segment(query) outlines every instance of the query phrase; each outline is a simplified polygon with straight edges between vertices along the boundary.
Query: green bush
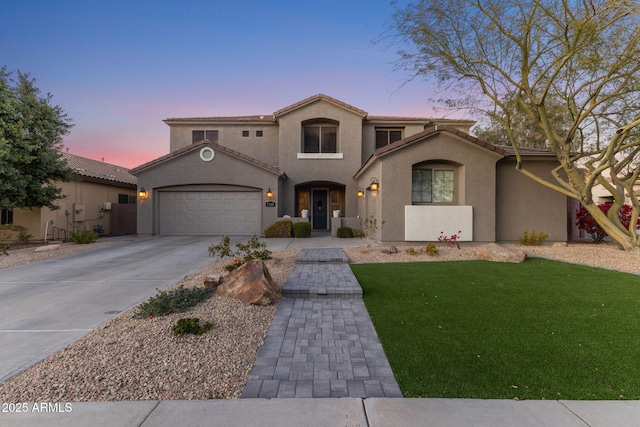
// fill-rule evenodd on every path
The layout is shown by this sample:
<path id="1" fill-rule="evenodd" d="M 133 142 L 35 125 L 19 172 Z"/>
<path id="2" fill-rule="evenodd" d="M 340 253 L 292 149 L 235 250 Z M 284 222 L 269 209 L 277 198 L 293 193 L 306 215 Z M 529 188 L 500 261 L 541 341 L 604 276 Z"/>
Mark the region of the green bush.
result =
<path id="1" fill-rule="evenodd" d="M 294 225 L 294 236 L 297 238 L 307 238 L 311 237 L 311 223 L 309 222 L 299 222 Z"/>
<path id="2" fill-rule="evenodd" d="M 133 317 L 136 318 L 142 318 L 162 316 L 178 312 L 183 312 L 194 306 L 198 303 L 206 300 L 212 296 L 215 292 L 215 288 L 211 287 L 203 287 L 187 288 L 181 286 L 173 290 L 167 291 L 161 291 L 155 296 L 150 298 L 139 306 L 137 311 Z"/>
<path id="3" fill-rule="evenodd" d="M 353 238 L 354 236 L 353 230 L 352 228 L 343 226 L 344 227 L 339 227 L 337 230 L 337 234 L 336 234 L 338 238 Z"/>
<path id="4" fill-rule="evenodd" d="M 84 229 L 80 231 L 72 231 L 70 234 L 70 238 L 73 243 L 80 244 L 88 244 L 96 242 L 98 238 L 98 234 L 88 230 Z"/>
<path id="5" fill-rule="evenodd" d="M 530 234 L 527 230 L 524 232 L 522 237 L 520 237 L 519 242 L 523 245 L 534 246 L 538 246 L 544 243 L 549 236 L 547 233 L 543 232 L 536 233 L 533 229 Z"/>
<path id="6" fill-rule="evenodd" d="M 292 237 L 292 233 L 293 227 L 291 220 L 279 220 L 274 223 L 264 231 L 264 238 L 283 238 Z"/>
<path id="7" fill-rule="evenodd" d="M 177 321 L 172 327 L 172 332 L 176 335 L 184 335 L 188 334 L 201 335 L 203 334 L 213 327 L 213 325 L 211 322 L 207 322 L 201 327 L 199 323 L 199 318 L 182 318 Z"/>
<path id="8" fill-rule="evenodd" d="M 417 255 L 416 249 L 412 247 L 408 247 L 410 248 L 405 249 L 405 253 L 409 255 Z"/>
<path id="9" fill-rule="evenodd" d="M 28 234 L 26 231 L 22 230 L 23 231 L 20 231 L 17 237 L 16 241 L 23 243 L 25 243 L 27 242 L 34 237 L 32 234 Z"/>
<path id="10" fill-rule="evenodd" d="M 266 243 L 259 241 L 258 237 L 254 235 L 245 243 L 240 242 L 236 244 L 236 251 L 231 249 L 229 236 L 224 235 L 221 241 L 218 245 L 213 245 L 208 248 L 210 256 L 217 257 L 221 259 L 227 257 L 235 257 L 232 264 L 227 265 L 225 269 L 230 272 L 238 268 L 247 262 L 255 259 L 266 260 L 271 259 L 271 251 L 266 248 Z"/>

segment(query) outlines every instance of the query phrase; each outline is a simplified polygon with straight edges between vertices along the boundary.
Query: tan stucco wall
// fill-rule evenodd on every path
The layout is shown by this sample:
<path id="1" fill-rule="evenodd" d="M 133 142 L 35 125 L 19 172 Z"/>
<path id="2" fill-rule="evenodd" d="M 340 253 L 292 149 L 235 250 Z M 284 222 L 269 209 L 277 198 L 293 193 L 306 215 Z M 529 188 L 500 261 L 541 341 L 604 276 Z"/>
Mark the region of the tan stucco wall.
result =
<path id="1" fill-rule="evenodd" d="M 34 235 L 33 240 L 45 240 L 45 227 L 48 231 L 48 239 L 69 238 L 70 232 L 84 229 L 91 230 L 97 225 L 101 225 L 106 235 L 110 233 L 110 212 L 101 210 L 105 202 L 118 203 L 118 194 L 136 195 L 136 189 L 120 187 L 85 181 L 61 182 L 57 185 L 63 190 L 65 198 L 57 202 L 58 210 L 51 210 L 47 208 L 37 209 L 14 209 L 14 224 L 27 227 L 28 233 Z M 83 205 L 83 211 L 77 216 L 74 211 L 75 204 Z M 47 222 L 52 220 L 55 222 L 46 227 Z M 52 236 L 52 227 L 55 232 Z"/>
<path id="2" fill-rule="evenodd" d="M 350 110 L 335 105 L 324 100 L 320 100 L 311 104 L 294 110 L 279 117 L 279 137 L 280 143 L 278 164 L 280 169 L 285 171 L 288 177 L 282 188 L 280 216 L 287 214 L 293 216 L 299 216 L 294 213 L 295 185 L 311 181 L 328 181 L 345 185 L 345 211 L 342 216 L 355 216 L 357 211 L 357 187 L 352 175 L 361 165 L 362 127 L 362 116 Z M 313 119 L 326 119 L 339 122 L 338 127 L 338 152 L 343 154 L 343 159 L 298 159 L 297 155 L 302 152 L 302 122 Z"/>
<path id="3" fill-rule="evenodd" d="M 403 241 L 405 235 L 404 206 L 412 204 L 411 199 L 412 165 L 426 161 L 445 161 L 457 164 L 457 205 L 473 206 L 474 217 L 473 232 L 474 241 L 495 241 L 495 199 L 496 161 L 502 157 L 498 154 L 482 148 L 470 142 L 447 133 L 438 133 L 425 140 L 413 144 L 379 158 L 372 163 L 371 170 L 367 169 L 363 174 L 367 183 L 375 170 L 375 166 L 380 162 L 380 170 L 377 177 L 380 181 L 381 211 L 381 219 L 385 222 L 381 235 L 382 241 Z"/>
<path id="4" fill-rule="evenodd" d="M 167 190 L 220 191 L 236 191 L 261 189 L 264 199 L 262 206 L 262 218 L 263 230 L 277 219 L 277 207 L 266 207 L 266 192 L 269 187 L 276 193 L 279 186 L 279 177 L 274 173 L 258 167 L 214 147 L 215 157 L 211 162 L 205 162 L 200 159 L 200 150 L 201 146 L 167 162 L 165 162 L 136 173 L 139 187 L 144 187 L 150 193 L 147 199 L 139 201 L 138 210 L 138 235 L 153 235 L 158 233 L 159 208 L 158 203 L 158 191 Z M 274 193 L 274 200 L 278 201 L 278 195 Z"/>
<path id="5" fill-rule="evenodd" d="M 258 124 L 248 123 L 221 123 L 204 125 L 192 124 L 173 124 L 170 128 L 170 152 L 174 152 L 182 148 L 192 145 L 192 130 L 218 130 L 218 143 L 273 166 L 278 166 L 278 128 L 277 124 L 263 123 Z M 242 137 L 242 131 L 249 130 L 249 137 Z M 263 137 L 257 137 L 255 132 L 259 130 L 263 131 Z"/>
<path id="6" fill-rule="evenodd" d="M 498 163 L 497 172 L 498 180 L 496 206 L 496 239 L 500 241 L 518 241 L 525 231 L 545 232 L 549 234 L 548 241 L 566 241 L 568 224 L 567 211 L 567 197 L 534 181 L 516 170 L 514 159 L 504 159 Z M 557 160 L 541 159 L 533 159 L 524 161 L 524 167 L 536 174 L 554 182 L 550 172 L 557 164 Z"/>

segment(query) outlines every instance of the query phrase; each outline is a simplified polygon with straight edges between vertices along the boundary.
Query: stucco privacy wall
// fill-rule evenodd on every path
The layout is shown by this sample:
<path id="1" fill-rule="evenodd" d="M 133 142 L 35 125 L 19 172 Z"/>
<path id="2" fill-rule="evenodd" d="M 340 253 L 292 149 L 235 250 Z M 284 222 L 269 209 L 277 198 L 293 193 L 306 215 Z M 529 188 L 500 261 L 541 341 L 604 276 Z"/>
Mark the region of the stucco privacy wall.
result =
<path id="1" fill-rule="evenodd" d="M 150 235 L 159 233 L 159 203 L 158 191 L 260 191 L 263 198 L 261 216 L 262 224 L 272 224 L 277 218 L 277 208 L 266 206 L 266 196 L 262 188 L 278 188 L 280 175 L 270 170 L 265 169 L 236 156 L 230 154 L 214 145 L 206 144 L 197 144 L 190 147 L 178 155 L 171 156 L 171 161 L 161 162 L 147 166 L 143 165 L 135 172 L 138 178 L 138 185 L 151 191 L 149 197 L 141 201 L 138 208 L 138 233 L 142 235 Z M 213 148 L 215 155 L 212 161 L 203 161 L 200 156 L 200 151 L 204 146 Z"/>
<path id="2" fill-rule="evenodd" d="M 385 221 L 381 235 L 383 241 L 403 241 L 405 237 L 405 206 L 412 205 L 411 185 L 412 179 L 412 166 L 427 161 L 435 161 L 457 165 L 456 172 L 456 206 L 473 206 L 473 241 L 494 241 L 496 234 L 495 228 L 496 180 L 496 163 L 502 155 L 447 132 L 436 132 L 396 150 L 380 155 L 374 162 L 381 163 L 380 182 L 380 194 L 384 196 L 381 205 L 381 219 Z M 362 175 L 369 176 L 371 171 L 365 170 Z"/>
<path id="3" fill-rule="evenodd" d="M 361 166 L 362 122 L 364 115 L 320 98 L 314 102 L 286 112 L 278 116 L 280 130 L 279 135 L 280 142 L 278 167 L 286 172 L 288 179 L 283 183 L 282 192 L 280 196 L 280 215 L 300 216 L 300 212 L 294 212 L 295 204 L 295 186 L 307 182 L 320 182 L 324 181 L 338 183 L 346 186 L 345 211 L 342 216 L 355 217 L 357 213 L 356 187 L 352 177 L 354 172 Z M 302 152 L 303 123 L 309 120 L 318 120 L 322 123 L 322 119 L 338 123 L 338 147 L 337 152 L 342 154 L 342 159 L 299 159 L 297 154 Z"/>
<path id="4" fill-rule="evenodd" d="M 515 158 L 505 158 L 498 163 L 497 170 L 496 225 L 496 241 L 518 241 L 525 231 L 547 232 L 549 241 L 567 241 L 570 218 L 567 218 L 567 196 L 542 185 L 536 182 L 515 169 Z M 551 173 L 552 169 L 557 166 L 557 161 L 553 158 L 538 157 L 525 159 L 523 166 L 535 174 L 554 183 Z"/>
<path id="5" fill-rule="evenodd" d="M 45 240 L 45 228 L 49 239 L 68 239 L 72 231 L 79 231 L 85 229 L 91 231 L 99 224 L 107 235 L 111 234 L 110 223 L 111 211 L 106 211 L 102 209 L 105 202 L 114 204 L 119 202 L 119 194 L 124 194 L 135 197 L 136 193 L 135 188 L 117 186 L 117 183 L 109 185 L 99 183 L 83 181 L 74 181 L 70 182 L 58 182 L 57 186 L 61 188 L 65 198 L 56 202 L 60 209 L 52 210 L 47 208 L 37 209 L 14 209 L 14 224 L 26 227 L 35 240 Z M 76 204 L 82 205 L 82 215 L 76 215 L 74 208 Z M 54 223 L 47 226 L 48 221 Z M 55 233 L 51 234 L 54 228 Z"/>

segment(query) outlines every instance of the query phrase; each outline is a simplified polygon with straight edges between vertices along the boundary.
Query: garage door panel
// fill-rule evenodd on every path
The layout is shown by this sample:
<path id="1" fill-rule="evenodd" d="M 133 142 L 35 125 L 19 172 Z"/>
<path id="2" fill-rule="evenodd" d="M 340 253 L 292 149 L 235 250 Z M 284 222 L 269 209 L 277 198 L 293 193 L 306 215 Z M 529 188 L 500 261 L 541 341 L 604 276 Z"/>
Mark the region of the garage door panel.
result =
<path id="1" fill-rule="evenodd" d="M 261 233 L 261 192 L 160 192 L 159 207 L 160 234 L 167 235 L 206 235 L 239 234 L 249 235 Z"/>

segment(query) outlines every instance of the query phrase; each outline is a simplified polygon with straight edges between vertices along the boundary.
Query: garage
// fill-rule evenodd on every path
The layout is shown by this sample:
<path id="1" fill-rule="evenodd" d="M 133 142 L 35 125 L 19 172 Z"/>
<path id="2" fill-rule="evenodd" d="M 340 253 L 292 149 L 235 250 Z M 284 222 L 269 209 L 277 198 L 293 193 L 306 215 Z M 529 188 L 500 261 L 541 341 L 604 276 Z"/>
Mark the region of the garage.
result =
<path id="1" fill-rule="evenodd" d="M 262 195 L 260 191 L 161 191 L 159 195 L 159 232 L 163 235 L 245 235 L 261 234 L 261 201 Z"/>

